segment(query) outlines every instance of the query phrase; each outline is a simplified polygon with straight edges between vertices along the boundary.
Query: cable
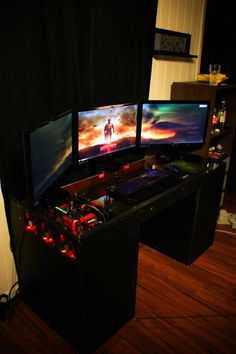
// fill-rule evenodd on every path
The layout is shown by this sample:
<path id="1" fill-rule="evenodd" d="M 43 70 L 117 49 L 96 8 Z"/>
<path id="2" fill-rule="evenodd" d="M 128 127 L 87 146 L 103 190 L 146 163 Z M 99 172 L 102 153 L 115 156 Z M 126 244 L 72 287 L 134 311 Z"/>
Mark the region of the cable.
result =
<path id="1" fill-rule="evenodd" d="M 217 229 L 214 231 L 228 234 L 235 236 L 236 236 L 236 232 L 234 232 L 228 231 L 224 230 Z"/>
<path id="2" fill-rule="evenodd" d="M 12 286 L 10 289 L 8 296 L 8 298 L 9 302 L 12 298 L 12 293 L 14 288 L 18 285 L 18 287 L 15 294 L 16 295 L 20 294 L 19 293 L 19 281 L 16 281 Z"/>

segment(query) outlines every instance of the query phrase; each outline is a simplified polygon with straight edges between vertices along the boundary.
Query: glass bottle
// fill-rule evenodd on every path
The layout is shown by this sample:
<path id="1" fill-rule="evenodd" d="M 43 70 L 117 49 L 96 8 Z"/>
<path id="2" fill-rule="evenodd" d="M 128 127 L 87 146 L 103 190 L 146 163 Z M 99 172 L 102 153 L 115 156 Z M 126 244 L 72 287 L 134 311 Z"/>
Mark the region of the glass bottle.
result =
<path id="1" fill-rule="evenodd" d="M 219 115 L 218 117 L 220 129 L 221 131 L 224 130 L 226 115 L 226 104 L 224 96 L 221 101 L 221 107 L 220 105 Z"/>
<path id="2" fill-rule="evenodd" d="M 219 124 L 217 111 L 216 107 L 215 107 L 213 112 L 212 121 L 212 133 L 214 133 L 216 129 L 217 129 Z"/>

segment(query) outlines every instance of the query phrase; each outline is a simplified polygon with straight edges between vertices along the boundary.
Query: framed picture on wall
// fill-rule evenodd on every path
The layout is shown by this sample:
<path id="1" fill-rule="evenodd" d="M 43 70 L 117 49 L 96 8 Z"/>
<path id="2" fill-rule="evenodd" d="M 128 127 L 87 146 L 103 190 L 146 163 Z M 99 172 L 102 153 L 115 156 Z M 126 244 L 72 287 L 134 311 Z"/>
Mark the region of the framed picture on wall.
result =
<path id="1" fill-rule="evenodd" d="M 168 30 L 159 28 L 155 29 L 154 53 L 154 54 L 159 55 L 182 57 L 192 58 L 198 56 L 196 56 L 189 54 L 190 48 L 191 36 L 189 33 L 185 33 Z"/>

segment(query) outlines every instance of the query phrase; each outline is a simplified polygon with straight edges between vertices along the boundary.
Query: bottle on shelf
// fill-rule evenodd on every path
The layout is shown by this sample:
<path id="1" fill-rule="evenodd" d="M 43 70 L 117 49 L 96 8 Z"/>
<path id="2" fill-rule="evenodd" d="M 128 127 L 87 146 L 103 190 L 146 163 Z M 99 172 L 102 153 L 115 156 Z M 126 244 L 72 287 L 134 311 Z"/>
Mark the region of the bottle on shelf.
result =
<path id="1" fill-rule="evenodd" d="M 212 129 L 211 133 L 213 134 L 219 132 L 219 118 L 218 120 L 219 116 L 218 118 L 217 108 L 215 107 L 213 112 L 212 121 Z"/>
<path id="2" fill-rule="evenodd" d="M 226 115 L 226 104 L 224 96 L 221 101 L 220 109 L 219 110 L 218 115 L 219 127 L 221 131 L 224 130 Z"/>

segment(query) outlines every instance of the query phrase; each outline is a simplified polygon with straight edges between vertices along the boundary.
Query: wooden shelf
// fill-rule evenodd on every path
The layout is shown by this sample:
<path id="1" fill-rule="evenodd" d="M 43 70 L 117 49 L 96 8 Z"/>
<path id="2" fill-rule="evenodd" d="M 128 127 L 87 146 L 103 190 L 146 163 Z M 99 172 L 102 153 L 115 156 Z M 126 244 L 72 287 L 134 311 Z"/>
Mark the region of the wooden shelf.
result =
<path id="1" fill-rule="evenodd" d="M 211 133 L 210 137 L 211 141 L 212 142 L 216 141 L 226 136 L 231 132 L 232 132 L 233 128 L 232 126 L 225 126 L 223 131 Z"/>
<path id="2" fill-rule="evenodd" d="M 198 57 L 199 56 L 188 54 L 188 55 L 181 53 L 176 53 L 178 52 L 172 53 L 164 51 L 154 51 L 153 53 L 153 57 L 156 59 L 161 60 L 184 61 L 188 61 Z"/>
<path id="3" fill-rule="evenodd" d="M 207 158 L 208 156 L 209 147 L 216 143 L 222 145 L 227 156 L 231 156 L 233 141 L 234 134 L 236 123 L 236 84 L 221 84 L 216 86 L 201 82 L 197 81 L 190 81 L 188 82 L 173 82 L 171 89 L 171 100 L 205 100 L 210 102 L 210 106 L 206 139 L 204 146 L 198 151 L 195 153 L 201 156 Z M 220 102 L 223 96 L 226 100 L 226 105 L 227 109 L 226 120 L 225 124 L 226 124 L 224 131 L 216 134 L 212 134 L 212 119 L 214 107 L 219 107 Z"/>

